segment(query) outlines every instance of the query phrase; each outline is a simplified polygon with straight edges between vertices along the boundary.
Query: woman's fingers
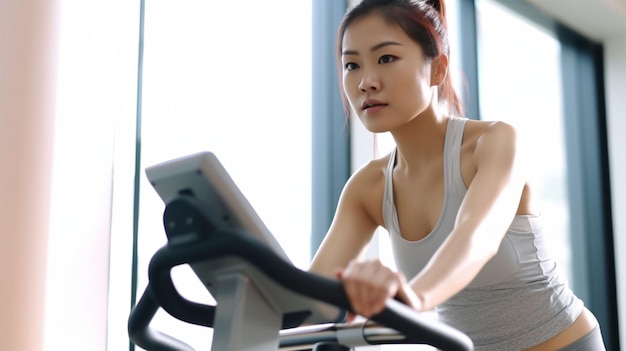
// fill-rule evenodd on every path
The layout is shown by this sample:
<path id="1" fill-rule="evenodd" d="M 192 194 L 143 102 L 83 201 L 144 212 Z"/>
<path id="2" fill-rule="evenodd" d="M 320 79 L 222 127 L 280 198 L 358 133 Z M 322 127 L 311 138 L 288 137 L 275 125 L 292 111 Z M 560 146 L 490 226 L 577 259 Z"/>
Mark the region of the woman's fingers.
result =
<path id="1" fill-rule="evenodd" d="M 385 266 L 379 261 L 374 261 L 358 262 L 354 261 L 349 264 L 346 269 L 338 273 L 338 277 L 342 280 L 346 294 L 350 302 L 354 312 L 367 318 L 379 313 L 385 308 L 386 300 L 396 295 L 402 283 L 402 276 Z"/>

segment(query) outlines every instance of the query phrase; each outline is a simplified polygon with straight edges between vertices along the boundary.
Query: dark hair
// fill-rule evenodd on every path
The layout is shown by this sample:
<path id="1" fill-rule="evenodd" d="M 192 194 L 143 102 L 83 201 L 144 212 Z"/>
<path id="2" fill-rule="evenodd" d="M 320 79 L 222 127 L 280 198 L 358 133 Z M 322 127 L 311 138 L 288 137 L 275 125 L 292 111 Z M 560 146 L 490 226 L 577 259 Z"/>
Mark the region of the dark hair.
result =
<path id="1" fill-rule="evenodd" d="M 348 11 L 341 22 L 337 35 L 337 61 L 342 98 L 346 115 L 350 112 L 349 104 L 343 90 L 341 59 L 343 37 L 348 26 L 357 19 L 373 13 L 380 15 L 386 22 L 396 24 L 414 41 L 421 46 L 425 56 L 431 60 L 442 54 L 450 57 L 450 46 L 447 32 L 446 11 L 444 0 L 362 0 L 359 4 Z M 438 87 L 438 93 L 441 100 L 446 102 L 451 114 L 462 115 L 464 110 L 462 102 L 455 91 L 449 71 L 444 80 Z"/>

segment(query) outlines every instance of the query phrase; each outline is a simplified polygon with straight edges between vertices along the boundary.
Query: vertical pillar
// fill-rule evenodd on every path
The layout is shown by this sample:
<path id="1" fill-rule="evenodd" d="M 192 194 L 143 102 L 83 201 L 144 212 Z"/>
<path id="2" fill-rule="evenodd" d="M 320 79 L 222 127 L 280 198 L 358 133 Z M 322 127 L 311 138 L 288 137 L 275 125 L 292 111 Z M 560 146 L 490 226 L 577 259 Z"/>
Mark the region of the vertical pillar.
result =
<path id="1" fill-rule="evenodd" d="M 313 43 L 312 76 L 312 141 L 312 214 L 311 255 L 314 256 L 326 233 L 332 221 L 341 191 L 351 172 L 349 128 L 343 112 L 343 108 L 339 91 L 335 53 L 337 29 L 341 20 L 347 10 L 347 0 L 317 0 L 312 3 Z"/>
<path id="2" fill-rule="evenodd" d="M 0 6 L 0 270 L 0 350 L 38 351 L 43 349 L 48 222 L 52 160 L 53 125 L 55 109 L 55 85 L 58 39 L 59 0 L 1 0 Z"/>

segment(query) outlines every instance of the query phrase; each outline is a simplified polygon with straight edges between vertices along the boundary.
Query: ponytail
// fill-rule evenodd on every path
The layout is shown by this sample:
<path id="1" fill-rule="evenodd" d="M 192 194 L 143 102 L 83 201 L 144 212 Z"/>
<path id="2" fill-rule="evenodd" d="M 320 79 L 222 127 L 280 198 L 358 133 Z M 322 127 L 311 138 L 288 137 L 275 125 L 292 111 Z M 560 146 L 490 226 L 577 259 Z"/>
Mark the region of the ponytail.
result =
<path id="1" fill-rule="evenodd" d="M 437 43 L 439 54 L 446 54 L 450 59 L 450 53 L 447 23 L 447 14 L 445 0 L 430 0 L 430 4 L 435 11 L 439 16 L 439 21 L 431 21 L 434 30 L 438 35 L 433 37 L 433 41 Z M 463 104 L 455 89 L 453 80 L 448 66 L 448 71 L 444 79 L 438 86 L 438 95 L 441 100 L 446 102 L 450 114 L 461 116 L 465 113 Z"/>

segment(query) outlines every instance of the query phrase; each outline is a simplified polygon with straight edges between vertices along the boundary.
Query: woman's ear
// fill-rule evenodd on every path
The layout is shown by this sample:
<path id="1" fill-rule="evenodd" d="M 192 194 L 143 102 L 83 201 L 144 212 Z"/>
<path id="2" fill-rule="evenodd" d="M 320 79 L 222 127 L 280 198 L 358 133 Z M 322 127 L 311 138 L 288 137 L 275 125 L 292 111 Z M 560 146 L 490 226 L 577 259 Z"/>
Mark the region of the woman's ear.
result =
<path id="1" fill-rule="evenodd" d="M 444 82 L 447 76 L 448 70 L 448 58 L 446 54 L 441 54 L 432 60 L 431 67 L 431 86 L 437 86 Z"/>

